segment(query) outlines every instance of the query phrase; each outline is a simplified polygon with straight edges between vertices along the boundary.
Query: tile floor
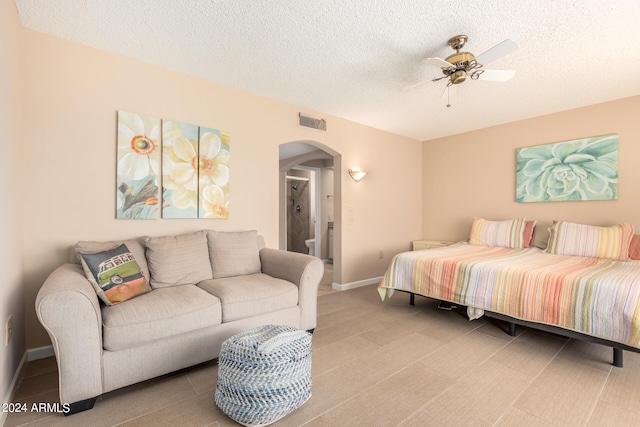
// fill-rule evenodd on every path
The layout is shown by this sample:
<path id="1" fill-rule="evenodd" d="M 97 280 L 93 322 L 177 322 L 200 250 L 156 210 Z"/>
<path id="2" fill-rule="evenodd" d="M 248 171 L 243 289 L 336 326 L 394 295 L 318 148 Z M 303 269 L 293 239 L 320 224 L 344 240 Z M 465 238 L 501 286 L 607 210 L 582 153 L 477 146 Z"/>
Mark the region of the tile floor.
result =
<path id="1" fill-rule="evenodd" d="M 318 325 L 313 338 L 313 395 L 306 404 L 274 425 L 284 426 L 640 426 L 640 354 L 624 352 L 624 368 L 611 367 L 612 350 L 603 346 L 568 339 L 520 327 L 516 338 L 507 335 L 505 324 L 489 320 L 468 321 L 461 312 L 439 310 L 435 301 L 417 297 L 415 307 L 408 304 L 408 294 L 398 293 L 382 303 L 374 285 L 348 291 L 327 293 L 318 297 Z M 8 414 L 5 426 L 228 426 L 237 425 L 218 410 L 213 401 L 217 368 L 215 361 L 204 364 L 106 394 L 97 401 L 93 410 L 67 417 L 54 413 Z M 57 402 L 57 373 L 53 358 L 26 363 L 13 402 Z"/>
<path id="2" fill-rule="evenodd" d="M 324 266 L 324 274 L 319 285 L 318 292 L 319 296 L 339 291 L 332 289 L 334 274 L 333 264 L 325 263 Z"/>

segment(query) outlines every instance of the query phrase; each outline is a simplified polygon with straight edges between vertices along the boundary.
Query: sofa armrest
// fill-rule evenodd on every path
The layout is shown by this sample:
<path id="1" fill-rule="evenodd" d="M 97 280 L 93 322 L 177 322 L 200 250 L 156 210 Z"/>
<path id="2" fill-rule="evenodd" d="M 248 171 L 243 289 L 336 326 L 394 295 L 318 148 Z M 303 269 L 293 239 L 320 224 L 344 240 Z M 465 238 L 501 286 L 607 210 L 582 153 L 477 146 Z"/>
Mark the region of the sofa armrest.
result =
<path id="1" fill-rule="evenodd" d="M 48 333 L 51 340 L 58 364 L 60 399 L 61 403 L 72 403 L 102 395 L 102 317 L 98 298 L 91 284 L 87 279 L 80 265 L 64 264 L 53 271 L 45 281 L 38 293 L 35 304 L 37 317 Z"/>
<path id="2" fill-rule="evenodd" d="M 260 257 L 263 273 L 278 278 L 292 282 L 299 287 L 300 329 L 307 330 L 314 329 L 317 324 L 317 297 L 318 287 L 324 273 L 324 263 L 318 258 L 304 254 L 268 248 L 265 248 L 260 251 Z"/>

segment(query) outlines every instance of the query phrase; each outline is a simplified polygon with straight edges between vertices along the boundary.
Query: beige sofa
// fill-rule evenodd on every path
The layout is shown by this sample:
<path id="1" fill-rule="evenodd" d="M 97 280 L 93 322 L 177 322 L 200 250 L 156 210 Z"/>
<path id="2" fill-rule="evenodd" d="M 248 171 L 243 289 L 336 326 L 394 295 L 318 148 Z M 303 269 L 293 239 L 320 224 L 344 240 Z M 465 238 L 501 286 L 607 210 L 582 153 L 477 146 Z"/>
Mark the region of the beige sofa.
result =
<path id="1" fill-rule="evenodd" d="M 60 402 L 69 405 L 70 413 L 91 409 L 97 397 L 107 392 L 177 370 L 217 358 L 223 341 L 236 333 L 264 324 L 282 324 L 312 331 L 316 326 L 317 289 L 324 270 L 322 261 L 312 256 L 266 248 L 262 237 L 254 231 L 237 232 L 202 231 L 174 236 L 134 238 L 124 242 L 138 263 L 142 273 L 149 281 L 152 291 L 108 307 L 99 298 L 83 269 L 79 254 L 92 254 L 114 248 L 123 242 L 78 242 L 72 249 L 70 262 L 59 267 L 51 273 L 39 291 L 36 301 L 37 316 L 50 336 L 59 369 Z"/>

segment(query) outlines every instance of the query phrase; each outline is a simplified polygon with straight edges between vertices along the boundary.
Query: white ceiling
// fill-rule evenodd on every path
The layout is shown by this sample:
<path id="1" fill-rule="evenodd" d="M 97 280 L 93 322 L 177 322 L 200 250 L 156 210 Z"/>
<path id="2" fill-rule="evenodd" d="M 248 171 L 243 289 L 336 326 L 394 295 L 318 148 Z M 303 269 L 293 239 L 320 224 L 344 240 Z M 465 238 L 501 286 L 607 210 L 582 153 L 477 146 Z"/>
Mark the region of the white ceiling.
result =
<path id="1" fill-rule="evenodd" d="M 640 94 L 640 0 L 469 0 L 465 1 L 437 0 L 290 0 L 15 0 L 23 25 L 27 28 L 130 57 L 277 100 L 340 117 L 421 141 L 522 119 Z M 460 33 L 470 36 L 464 50 L 478 55 L 509 37 L 520 44 L 519 50 L 491 63 L 486 69 L 516 69 L 516 76 L 508 82 L 468 81 L 460 86 L 450 109 L 441 97 L 445 80 L 406 93 L 400 90 L 407 85 L 442 75 L 440 71 L 420 63 L 426 57 L 445 57 L 454 52 L 446 43 L 449 38 Z"/>

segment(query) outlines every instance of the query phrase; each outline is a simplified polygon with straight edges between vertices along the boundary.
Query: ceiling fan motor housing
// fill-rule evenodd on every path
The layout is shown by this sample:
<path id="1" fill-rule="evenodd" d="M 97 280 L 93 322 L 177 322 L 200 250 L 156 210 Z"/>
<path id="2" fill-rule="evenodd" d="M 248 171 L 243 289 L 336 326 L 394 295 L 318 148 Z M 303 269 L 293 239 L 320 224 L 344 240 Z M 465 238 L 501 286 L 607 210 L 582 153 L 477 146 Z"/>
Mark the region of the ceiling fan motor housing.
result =
<path id="1" fill-rule="evenodd" d="M 443 73 L 447 76 L 449 76 L 451 84 L 459 84 L 465 81 L 467 76 L 467 73 L 476 66 L 475 56 L 468 52 L 460 52 L 460 49 L 464 46 L 468 39 L 467 35 L 458 35 L 448 39 L 448 45 L 457 51 L 444 60 L 452 64 L 452 67 L 443 69 Z"/>
<path id="2" fill-rule="evenodd" d="M 468 52 L 457 52 L 444 59 L 448 62 L 452 64 L 457 67 L 462 66 L 466 67 L 473 61 L 475 61 L 475 56 Z"/>
<path id="3" fill-rule="evenodd" d="M 448 62 L 452 64 L 452 67 L 448 69 L 443 69 L 443 73 L 450 77 L 451 84 L 459 84 L 465 81 L 467 76 L 467 72 L 474 68 L 475 64 L 475 57 L 473 54 L 466 52 L 457 52 L 444 59 Z"/>

